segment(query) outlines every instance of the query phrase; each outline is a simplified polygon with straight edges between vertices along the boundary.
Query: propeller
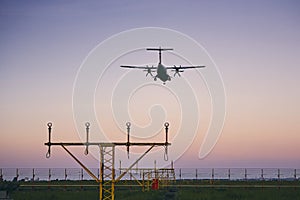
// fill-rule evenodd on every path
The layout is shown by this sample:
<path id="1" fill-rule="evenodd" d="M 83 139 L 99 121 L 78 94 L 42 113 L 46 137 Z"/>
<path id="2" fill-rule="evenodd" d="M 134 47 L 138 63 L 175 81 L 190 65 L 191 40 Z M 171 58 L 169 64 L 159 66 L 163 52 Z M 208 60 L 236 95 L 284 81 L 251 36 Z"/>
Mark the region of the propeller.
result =
<path id="1" fill-rule="evenodd" d="M 152 72 L 155 72 L 153 65 L 151 66 L 153 67 L 150 67 L 147 65 L 145 70 L 143 70 L 147 72 L 146 75 L 147 77 L 149 73 L 150 74 L 152 78 L 153 76 Z"/>
<path id="2" fill-rule="evenodd" d="M 180 73 L 185 71 L 183 70 L 179 70 L 183 67 L 181 67 L 181 64 L 178 68 L 175 64 L 174 67 L 172 71 L 176 72 L 174 74 L 174 78 L 176 75 L 176 74 L 180 77 L 181 77 Z"/>

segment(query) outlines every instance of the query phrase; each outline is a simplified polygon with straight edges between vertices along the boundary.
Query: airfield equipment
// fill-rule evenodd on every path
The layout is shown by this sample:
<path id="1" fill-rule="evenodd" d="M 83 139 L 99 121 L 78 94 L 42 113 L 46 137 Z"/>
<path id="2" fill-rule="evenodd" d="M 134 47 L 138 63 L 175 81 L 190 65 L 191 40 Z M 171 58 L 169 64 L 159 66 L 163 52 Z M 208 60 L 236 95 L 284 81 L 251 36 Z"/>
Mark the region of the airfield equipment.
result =
<path id="1" fill-rule="evenodd" d="M 51 154 L 51 146 L 60 146 L 81 166 L 93 179 L 99 183 L 99 200 L 114 200 L 115 187 L 115 183 L 120 180 L 148 153 L 155 147 L 161 146 L 165 147 L 165 158 L 167 158 L 168 150 L 168 146 L 172 144 L 168 142 L 168 134 L 169 124 L 167 121 L 164 125 L 165 129 L 165 142 L 159 142 L 161 143 L 153 142 L 130 142 L 130 129 L 131 123 L 129 122 L 126 123 L 127 129 L 127 142 L 89 142 L 89 134 L 90 124 L 89 122 L 85 123 L 86 129 L 86 142 L 51 142 L 52 123 L 50 122 L 47 124 L 48 128 L 48 142 L 43 144 L 49 147 L 47 152 L 46 157 L 49 158 Z M 132 146 L 148 146 L 149 148 L 131 165 L 127 168 L 116 179 L 115 166 L 115 147 L 121 147 L 126 145 L 127 149 L 128 158 L 131 145 Z M 100 150 L 100 164 L 99 168 L 100 173 L 98 177 L 91 172 L 78 158 L 67 149 L 67 146 L 85 146 L 84 154 L 87 155 L 89 152 L 89 146 L 98 146 Z"/>

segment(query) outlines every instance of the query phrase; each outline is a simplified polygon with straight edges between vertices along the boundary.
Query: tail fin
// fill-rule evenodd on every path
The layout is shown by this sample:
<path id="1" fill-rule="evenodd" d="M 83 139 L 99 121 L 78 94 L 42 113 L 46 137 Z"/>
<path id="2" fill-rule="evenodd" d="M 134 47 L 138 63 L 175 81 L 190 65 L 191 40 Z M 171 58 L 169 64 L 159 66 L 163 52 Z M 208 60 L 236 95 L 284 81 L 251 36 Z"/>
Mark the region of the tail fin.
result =
<path id="1" fill-rule="evenodd" d="M 161 59 L 162 61 L 161 56 L 161 51 L 164 51 L 173 50 L 173 48 L 164 48 L 158 47 L 160 48 L 148 48 L 145 50 L 150 51 L 159 51 L 159 64 L 161 64 Z"/>

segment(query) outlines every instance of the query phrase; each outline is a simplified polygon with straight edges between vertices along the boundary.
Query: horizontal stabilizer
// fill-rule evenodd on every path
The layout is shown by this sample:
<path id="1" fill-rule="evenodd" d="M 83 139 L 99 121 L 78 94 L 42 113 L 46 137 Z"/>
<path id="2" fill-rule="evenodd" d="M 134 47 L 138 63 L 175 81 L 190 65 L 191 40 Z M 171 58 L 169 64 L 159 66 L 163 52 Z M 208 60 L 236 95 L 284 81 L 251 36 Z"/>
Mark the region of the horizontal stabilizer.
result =
<path id="1" fill-rule="evenodd" d="M 148 48 L 145 50 L 152 51 L 161 51 L 174 50 L 171 48 Z"/>

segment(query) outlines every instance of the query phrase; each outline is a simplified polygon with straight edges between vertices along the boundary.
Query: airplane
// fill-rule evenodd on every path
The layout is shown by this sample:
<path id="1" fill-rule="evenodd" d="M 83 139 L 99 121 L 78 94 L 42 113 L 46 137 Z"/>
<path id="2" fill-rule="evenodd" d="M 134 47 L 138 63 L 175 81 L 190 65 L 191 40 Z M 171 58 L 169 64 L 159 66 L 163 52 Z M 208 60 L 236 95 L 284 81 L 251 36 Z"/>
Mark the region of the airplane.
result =
<path id="1" fill-rule="evenodd" d="M 177 66 L 175 65 L 170 67 L 162 65 L 162 51 L 170 51 L 174 49 L 170 48 L 164 48 L 158 47 L 160 48 L 146 48 L 147 51 L 158 51 L 159 53 L 159 62 L 157 66 L 157 67 L 152 66 L 152 67 L 147 66 L 149 65 L 143 66 L 136 66 L 126 65 L 122 65 L 119 67 L 125 68 L 138 69 L 142 69 L 146 72 L 146 76 L 150 75 L 150 76 L 154 78 L 154 81 L 156 81 L 158 77 L 165 85 L 166 81 L 171 81 L 171 77 L 168 73 L 167 70 L 169 69 L 173 71 L 174 71 L 174 78 L 177 74 L 179 78 L 181 76 L 180 73 L 184 72 L 185 69 L 192 69 L 199 68 L 203 68 L 206 66 L 180 66 L 182 65 Z M 155 70 L 157 74 L 155 76 L 151 73 L 155 72 Z"/>

